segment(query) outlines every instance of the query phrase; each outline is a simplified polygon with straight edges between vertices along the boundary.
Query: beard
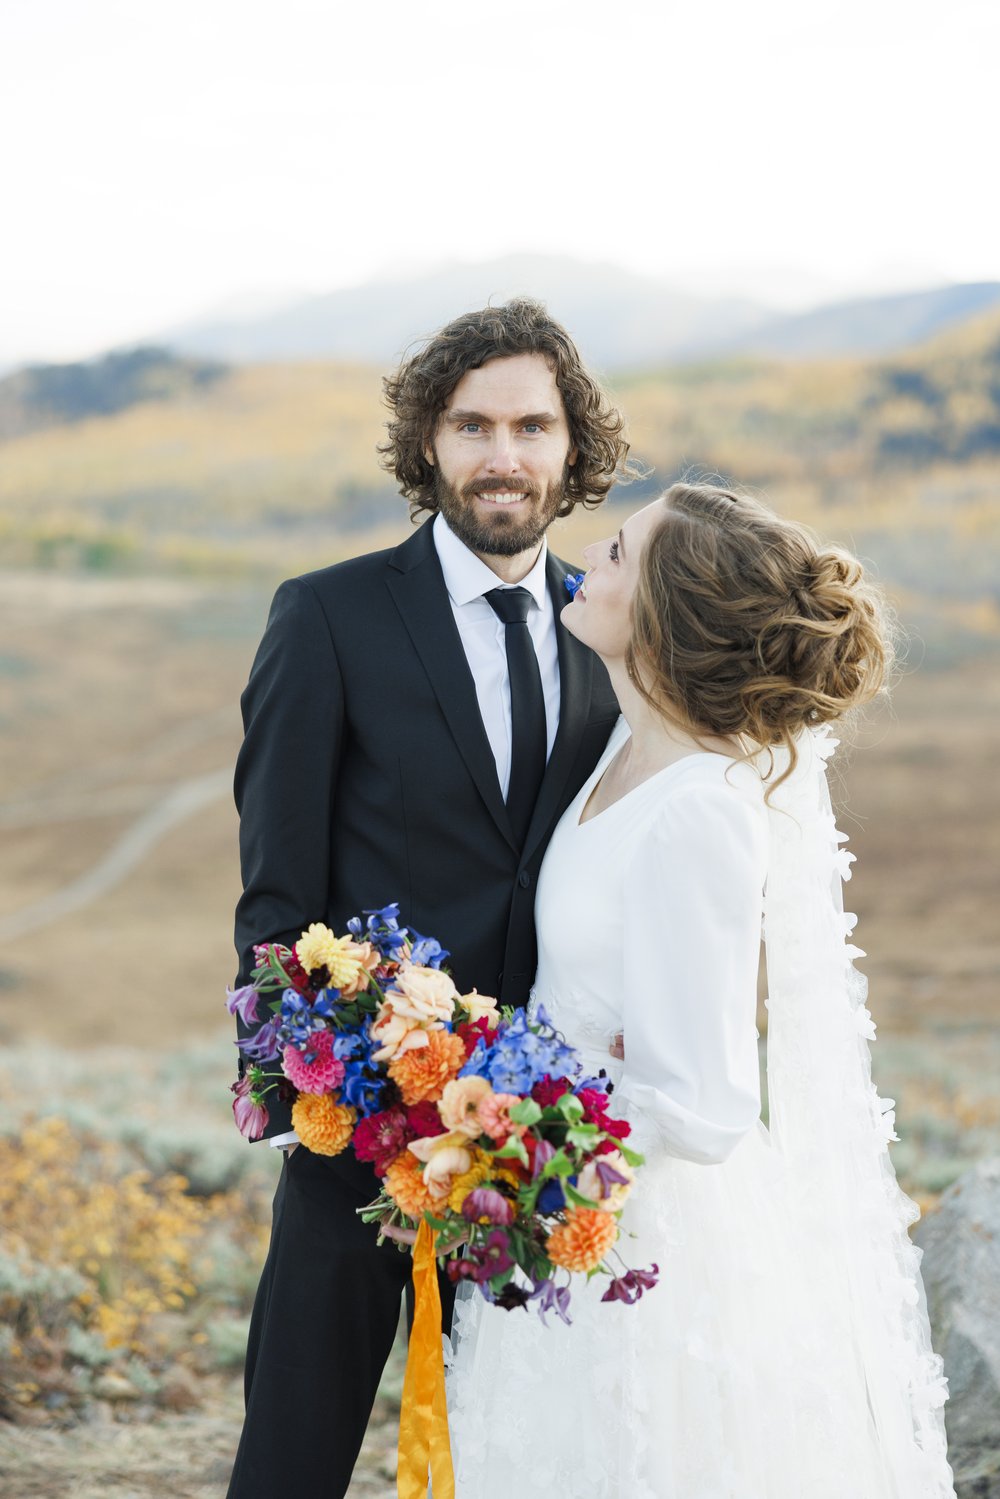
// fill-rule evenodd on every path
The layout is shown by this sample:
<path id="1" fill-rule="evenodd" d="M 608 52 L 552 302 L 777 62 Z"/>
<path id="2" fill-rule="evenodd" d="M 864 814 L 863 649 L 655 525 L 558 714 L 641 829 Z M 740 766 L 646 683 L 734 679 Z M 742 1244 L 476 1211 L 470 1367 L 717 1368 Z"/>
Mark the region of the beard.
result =
<path id="1" fill-rule="evenodd" d="M 538 547 L 566 497 L 569 467 L 567 462 L 558 484 L 547 486 L 543 494 L 536 484 L 520 480 L 492 481 L 486 480 L 466 485 L 460 492 L 444 478 L 439 465 L 435 466 L 434 500 L 452 532 L 473 552 L 479 555 L 510 557 Z M 476 494 L 515 489 L 526 494 L 526 508 L 515 515 L 499 509 L 487 515 L 477 505 Z"/>

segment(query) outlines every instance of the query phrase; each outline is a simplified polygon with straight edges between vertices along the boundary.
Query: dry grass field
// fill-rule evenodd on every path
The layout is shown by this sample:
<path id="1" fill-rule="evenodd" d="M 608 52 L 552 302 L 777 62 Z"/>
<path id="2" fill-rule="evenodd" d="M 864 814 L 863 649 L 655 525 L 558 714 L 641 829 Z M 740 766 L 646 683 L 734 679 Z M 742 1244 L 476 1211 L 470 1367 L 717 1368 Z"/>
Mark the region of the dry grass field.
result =
<path id="1" fill-rule="evenodd" d="M 14 1424 L 0 1420 L 0 1494 L 10 1499 L 163 1495 L 200 1499 L 222 1496 L 240 1422 L 239 1341 L 263 1244 L 275 1161 L 234 1138 L 226 1093 L 233 1051 L 222 991 L 232 977 L 231 914 L 238 888 L 236 825 L 229 784 L 240 735 L 238 699 L 266 613 L 268 595 L 260 585 L 20 571 L 0 576 L 0 838 L 0 1016 L 5 1042 L 0 1078 L 4 1122 L 0 1136 L 14 1134 L 25 1114 L 63 1114 L 166 1169 L 243 1196 L 239 1275 L 199 1319 L 196 1297 L 186 1323 L 228 1350 L 214 1360 L 176 1347 L 150 1364 L 162 1385 L 171 1360 L 191 1373 L 196 1394 L 178 1410 L 153 1395 L 130 1403 L 97 1395 L 75 1405 L 72 1422 L 45 1383 L 17 1397 Z M 898 1102 L 897 1170 L 925 1207 L 977 1155 L 1000 1152 L 1000 1118 L 991 1085 L 1000 1057 L 996 1023 L 1000 946 L 996 917 L 1000 863 L 1000 786 L 995 769 L 996 724 L 1000 721 L 1000 653 L 985 649 L 942 670 L 921 666 L 918 638 L 888 704 L 860 726 L 839 774 L 840 821 L 859 860 L 847 903 L 857 912 L 880 1041 L 875 1049 L 879 1080 Z M 391 1494 L 398 1357 L 376 1410 L 354 1496 Z M 558 546 L 570 554 L 604 522 L 593 516 Z"/>

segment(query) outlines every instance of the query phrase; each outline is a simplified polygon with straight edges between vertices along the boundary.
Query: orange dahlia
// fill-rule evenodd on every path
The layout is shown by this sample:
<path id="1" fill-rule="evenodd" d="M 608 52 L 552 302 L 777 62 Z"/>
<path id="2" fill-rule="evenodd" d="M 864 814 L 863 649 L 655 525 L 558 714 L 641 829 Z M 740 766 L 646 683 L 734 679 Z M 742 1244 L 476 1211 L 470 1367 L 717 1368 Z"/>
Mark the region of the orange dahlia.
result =
<path id="1" fill-rule="evenodd" d="M 443 1030 L 427 1030 L 428 1044 L 424 1047 L 416 1048 L 394 1058 L 388 1066 L 388 1075 L 399 1085 L 405 1105 L 411 1106 L 426 1100 L 436 1101 L 449 1081 L 456 1076 L 466 1059 L 465 1045 L 459 1036 Z"/>
<path id="2" fill-rule="evenodd" d="M 418 1220 L 430 1202 L 430 1195 L 423 1178 L 422 1165 L 410 1151 L 404 1150 L 389 1167 L 384 1180 L 385 1188 L 405 1215 Z"/>
<path id="3" fill-rule="evenodd" d="M 351 1108 L 334 1102 L 330 1094 L 321 1095 L 300 1093 L 292 1108 L 292 1124 L 302 1144 L 313 1153 L 330 1156 L 339 1155 L 351 1140 L 357 1113 Z"/>
<path id="4" fill-rule="evenodd" d="M 617 1222 L 612 1214 L 596 1209 L 573 1208 L 569 1212 L 565 1223 L 554 1229 L 547 1240 L 546 1253 L 553 1263 L 570 1271 L 585 1272 L 596 1268 L 618 1238 Z"/>

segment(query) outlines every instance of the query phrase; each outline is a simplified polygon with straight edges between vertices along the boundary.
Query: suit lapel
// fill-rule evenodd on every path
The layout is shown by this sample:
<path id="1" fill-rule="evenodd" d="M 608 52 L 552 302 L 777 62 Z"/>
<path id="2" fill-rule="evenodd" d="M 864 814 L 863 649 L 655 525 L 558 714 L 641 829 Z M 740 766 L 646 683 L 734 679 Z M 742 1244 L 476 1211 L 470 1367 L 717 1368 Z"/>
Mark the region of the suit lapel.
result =
<path id="1" fill-rule="evenodd" d="M 431 533 L 430 520 L 390 555 L 387 585 L 425 671 L 456 744 L 491 816 L 509 843 L 514 846 L 507 811 L 500 790 L 494 757 L 480 714 L 475 686 L 451 607 Z M 562 672 L 562 647 L 560 643 L 560 668 Z"/>
<path id="2" fill-rule="evenodd" d="M 560 676 L 560 713 L 558 729 L 529 828 L 522 858 L 527 860 L 549 827 L 559 807 L 570 772 L 577 756 L 580 736 L 589 714 L 593 674 L 594 654 L 565 628 L 560 619 L 561 610 L 569 600 L 564 581 L 569 569 L 550 553 L 547 560 L 547 581 L 555 612 Z"/>

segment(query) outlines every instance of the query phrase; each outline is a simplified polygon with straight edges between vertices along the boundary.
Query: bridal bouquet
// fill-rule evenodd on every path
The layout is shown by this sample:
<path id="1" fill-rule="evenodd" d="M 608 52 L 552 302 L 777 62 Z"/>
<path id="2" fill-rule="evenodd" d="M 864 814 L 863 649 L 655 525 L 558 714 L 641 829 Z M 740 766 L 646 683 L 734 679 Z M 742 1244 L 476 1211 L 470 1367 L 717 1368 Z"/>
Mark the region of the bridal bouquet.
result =
<path id="1" fill-rule="evenodd" d="M 292 1100 L 292 1123 L 304 1148 L 332 1156 L 350 1148 L 382 1178 L 382 1194 L 362 1215 L 368 1220 L 423 1227 L 453 1281 L 473 1280 L 488 1299 L 507 1309 L 534 1304 L 543 1321 L 550 1310 L 569 1321 L 570 1274 L 558 1285 L 557 1272 L 601 1273 L 611 1278 L 602 1300 L 632 1303 L 657 1282 L 658 1266 L 615 1274 L 608 1261 L 619 1235 L 618 1219 L 643 1157 L 627 1147 L 628 1122 L 611 1118 L 608 1079 L 584 1075 L 579 1059 L 539 1009 L 533 1018 L 522 1010 L 500 1012 L 493 997 L 459 993 L 442 965 L 448 954 L 437 941 L 401 927 L 396 904 L 351 920 L 343 937 L 313 923 L 291 949 L 272 944 L 257 947 L 251 985 L 229 993 L 228 1008 L 250 1024 L 260 1022 L 262 1001 L 273 1015 L 239 1043 L 249 1066 L 233 1089 L 235 1122 L 248 1139 L 260 1138 L 267 1123 L 266 1095 L 274 1089 Z"/>

